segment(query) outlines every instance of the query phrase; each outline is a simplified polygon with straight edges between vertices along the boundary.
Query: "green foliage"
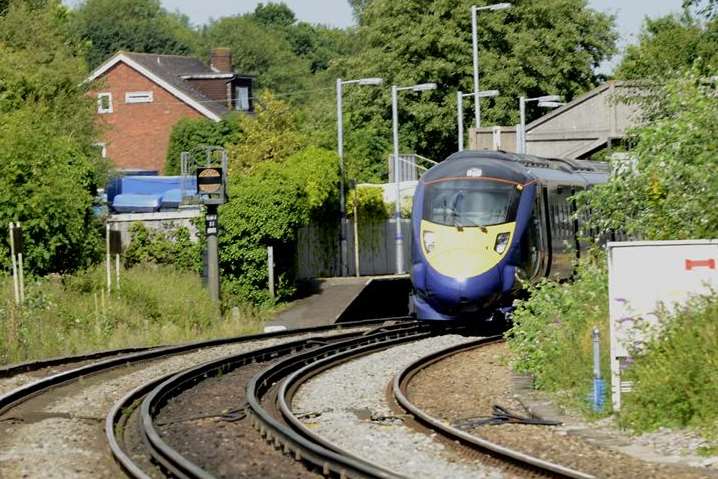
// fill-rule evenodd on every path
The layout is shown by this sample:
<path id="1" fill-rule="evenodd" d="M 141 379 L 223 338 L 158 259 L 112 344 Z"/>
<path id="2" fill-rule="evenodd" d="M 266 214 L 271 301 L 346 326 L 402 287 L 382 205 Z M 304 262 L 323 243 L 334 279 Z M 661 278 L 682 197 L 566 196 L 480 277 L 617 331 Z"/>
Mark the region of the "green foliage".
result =
<path id="1" fill-rule="evenodd" d="M 359 32 L 362 51 L 344 60 L 338 68 L 347 72 L 347 78 L 383 77 L 387 84 L 409 85 L 429 81 L 438 82 L 439 90 L 417 94 L 402 92 L 400 102 L 400 135 L 403 151 L 413 151 L 439 161 L 456 149 L 456 121 L 455 98 L 450 92 L 472 90 L 471 35 L 470 8 L 474 0 L 451 0 L 428 2 L 413 0 L 372 0 L 363 10 Z M 614 52 L 616 37 L 612 17 L 589 9 L 584 0 L 525 0 L 514 2 L 510 10 L 480 13 L 479 44 L 481 63 L 481 89 L 499 89 L 502 96 L 482 101 L 483 125 L 516 124 L 518 120 L 516 98 L 521 95 L 536 96 L 548 93 L 562 95 L 567 101 L 596 85 L 598 79 L 592 69 Z M 370 128 L 376 131 L 390 131 L 389 89 L 355 88 L 347 92 L 347 104 L 353 105 L 347 132 Z M 470 124 L 471 110 L 466 108 L 465 124 Z M 529 118 L 540 114 L 537 109 L 529 111 Z M 373 161 L 380 164 L 385 158 L 375 157 Z"/>
<path id="2" fill-rule="evenodd" d="M 66 10 L 58 2 L 49 2 L 46 8 L 31 10 L 24 2 L 14 3 L 0 20 L 0 164 L 0 212 L 2 265 L 8 267 L 7 242 L 7 226 L 9 221 L 20 221 L 24 227 L 26 268 L 33 273 L 62 272 L 85 266 L 96 259 L 101 243 L 91 211 L 93 190 L 105 174 L 98 152 L 92 145 L 97 137 L 93 122 L 93 105 L 81 85 L 87 71 L 73 44 L 64 38 L 62 32 L 66 25 Z"/>
<path id="3" fill-rule="evenodd" d="M 706 85 L 699 74 L 690 73 L 669 81 L 652 92 L 644 109 L 649 113 L 651 121 L 633 131 L 631 157 L 635 159 L 635 169 L 625 165 L 615 165 L 617 172 L 608 183 L 594 188 L 578 197 L 580 208 L 589 210 L 594 225 L 600 230 L 622 229 L 629 234 L 648 240 L 710 238 L 718 236 L 718 177 L 705 173 L 713 170 L 718 149 L 718 98 L 712 85 Z"/>
<path id="4" fill-rule="evenodd" d="M 694 426 L 718 438 L 718 410 L 715 406 L 715 400 L 718 395 L 718 377 L 715 373 L 718 362 L 718 296 L 712 295 L 695 298 L 671 314 L 662 314 L 661 319 L 662 331 L 647 343 L 635 362 L 625 373 L 625 379 L 635 382 L 633 392 L 624 396 L 620 420 L 623 425 L 638 431 L 653 430 L 663 426 L 674 427 Z"/>
<path id="5" fill-rule="evenodd" d="M 615 71 L 615 77 L 623 79 L 639 79 L 654 78 L 661 80 L 674 75 L 678 72 L 695 66 L 700 73 L 708 76 L 713 75 L 718 64 L 718 18 L 704 24 L 693 18 L 687 12 L 682 15 L 670 15 L 655 19 L 646 19 L 637 45 L 629 45 L 621 62 Z"/>
<path id="6" fill-rule="evenodd" d="M 347 214 L 352 217 L 356 208 L 357 214 L 361 219 L 362 222 L 370 221 L 375 222 L 383 221 L 389 218 L 391 214 L 387 206 L 384 202 L 382 188 L 357 186 L 358 187 L 350 191 L 347 197 Z"/>
<path id="7" fill-rule="evenodd" d="M 273 3 L 271 2 L 267 4 L 259 3 L 256 8 L 252 16 L 259 23 L 265 26 L 270 27 L 287 28 L 296 22 L 296 17 L 294 13 L 284 2 L 278 3 Z"/>
<path id="8" fill-rule="evenodd" d="M 204 30 L 202 36 L 203 51 L 207 52 L 214 46 L 221 45 L 231 48 L 233 56 L 233 65 L 236 71 L 257 75 L 256 88 L 270 88 L 278 94 L 307 89 L 309 85 L 309 68 L 307 62 L 298 57 L 293 53 L 291 44 L 285 36 L 277 33 L 276 29 L 261 24 L 249 15 L 244 16 L 224 17 L 209 24 Z"/>
<path id="9" fill-rule="evenodd" d="M 173 265 L 179 271 L 187 271 L 202 272 L 202 248 L 200 242 L 192 240 L 190 232 L 185 226 L 166 231 L 147 229 L 141 222 L 135 222 L 129 229 L 131 240 L 123 256 L 126 269 L 139 264 Z"/>
<path id="10" fill-rule="evenodd" d="M 230 278 L 227 287 L 232 294 L 245 300 L 259 303 L 268 301 L 267 284 L 267 246 L 274 246 L 279 280 L 278 291 L 280 298 L 285 298 L 293 292 L 292 276 L 296 231 L 300 226 L 308 224 L 312 217 L 320 213 L 326 204 L 337 204 L 338 160 L 335 153 L 315 147 L 309 147 L 287 158 L 263 162 L 254 167 L 249 175 L 234 175 L 230 177 L 229 193 L 231 201 L 221 208 L 220 258 L 223 275 Z"/>
<path id="11" fill-rule="evenodd" d="M 0 364 L 4 364 L 113 348 L 151 346 L 238 335 L 258 332 L 264 316 L 255 309 L 245 305 L 236 319 L 221 319 L 219 310 L 211 300 L 196 274 L 178 271 L 170 267 L 142 266 L 122 272 L 120 290 L 107 297 L 104 268 L 98 267 L 71 276 L 38 278 L 28 284 L 26 290 L 26 302 L 23 308 L 17 308 L 12 298 L 10 278 L 0 278 L 0 359 Z"/>
<path id="12" fill-rule="evenodd" d="M 168 12 L 161 7 L 159 0 L 124 0 L 120 2 L 113 0 L 85 0 L 73 11 L 72 31 L 80 38 L 86 41 L 88 45 L 86 57 L 91 68 L 98 66 L 119 50 L 125 50 L 140 53 L 172 54 L 187 55 L 192 51 L 196 36 L 190 28 L 188 17 Z"/>
<path id="13" fill-rule="evenodd" d="M 244 115 L 240 117 L 239 124 L 243 134 L 240 142 L 235 145 L 228 146 L 230 174 L 239 174 L 267 161 L 281 161 L 300 149 L 307 141 L 300 133 L 296 114 L 289 104 L 277 99 L 270 92 L 265 91 L 260 97 L 256 107 L 256 114 L 252 116 Z"/>
<path id="14" fill-rule="evenodd" d="M 520 372 L 532 374 L 539 389 L 556 392 L 566 392 L 571 399 L 585 398 L 592 383 L 592 329 L 597 326 L 601 332 L 602 348 L 602 370 L 605 378 L 610 372 L 608 348 L 609 344 L 607 271 L 605 265 L 605 255 L 598 255 L 594 258 L 584 260 L 579 264 L 574 282 L 561 284 L 547 280 L 529 288 L 530 299 L 519 302 L 513 317 L 513 325 L 507 335 L 508 344 L 513 356 L 513 367 Z M 583 401 L 579 400 L 577 405 L 581 406 Z"/>
<path id="15" fill-rule="evenodd" d="M 224 146 L 230 144 L 235 144 L 240 141 L 242 134 L 240 123 L 241 121 L 238 114 L 231 114 L 218 123 L 205 118 L 183 118 L 175 124 L 172 130 L 165 166 L 165 175 L 179 175 L 181 168 L 181 152 L 197 152 L 198 147 L 207 146 Z"/>

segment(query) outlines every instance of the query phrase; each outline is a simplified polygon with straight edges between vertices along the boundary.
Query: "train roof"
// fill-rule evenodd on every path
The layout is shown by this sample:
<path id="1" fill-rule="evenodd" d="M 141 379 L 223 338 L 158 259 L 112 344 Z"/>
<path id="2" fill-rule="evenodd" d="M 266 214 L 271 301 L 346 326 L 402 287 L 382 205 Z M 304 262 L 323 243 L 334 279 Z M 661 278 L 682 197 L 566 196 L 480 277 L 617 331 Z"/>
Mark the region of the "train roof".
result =
<path id="1" fill-rule="evenodd" d="M 424 183 L 447 177 L 465 177 L 469 169 L 473 167 L 481 167 L 482 176 L 499 178 L 519 183 L 527 183 L 534 180 L 545 184 L 582 185 L 589 185 L 606 182 L 610 171 L 608 163 L 586 160 L 544 158 L 531 155 L 506 152 L 485 150 L 481 151 L 466 150 L 451 155 L 443 162 L 435 166 L 425 173 L 421 179 Z"/>

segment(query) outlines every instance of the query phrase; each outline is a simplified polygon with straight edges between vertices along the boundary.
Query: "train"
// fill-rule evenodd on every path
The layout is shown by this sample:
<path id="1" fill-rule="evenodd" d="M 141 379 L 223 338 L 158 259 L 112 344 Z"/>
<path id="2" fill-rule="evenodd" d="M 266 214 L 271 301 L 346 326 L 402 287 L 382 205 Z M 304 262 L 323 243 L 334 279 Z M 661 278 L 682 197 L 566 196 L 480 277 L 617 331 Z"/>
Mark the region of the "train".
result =
<path id="1" fill-rule="evenodd" d="M 585 160 L 555 159 L 498 151 L 475 151 L 465 150 L 452 155 L 423 174 L 417 185 L 412 208 L 412 249 L 410 312 L 420 320 L 491 320 L 499 316 L 509 314 L 514 300 L 526 286 L 545 278 L 564 280 L 571 277 L 576 261 L 590 246 L 584 232 L 589 230 L 583 219 L 578 217 L 572 196 L 580 191 L 608 181 L 610 171 L 608 163 Z"/>

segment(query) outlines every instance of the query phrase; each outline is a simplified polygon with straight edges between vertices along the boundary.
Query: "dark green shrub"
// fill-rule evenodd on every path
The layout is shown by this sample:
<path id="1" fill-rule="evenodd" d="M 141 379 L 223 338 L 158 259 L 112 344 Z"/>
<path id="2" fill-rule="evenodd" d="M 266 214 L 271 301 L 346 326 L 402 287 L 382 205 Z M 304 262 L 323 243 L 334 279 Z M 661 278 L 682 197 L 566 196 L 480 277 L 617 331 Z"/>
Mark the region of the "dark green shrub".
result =
<path id="1" fill-rule="evenodd" d="M 130 228 L 131 240 L 123 255 L 125 267 L 129 268 L 136 265 L 143 264 L 174 265 L 178 270 L 201 272 L 202 268 L 202 246 L 199 241 L 192 241 L 189 229 L 185 227 L 179 227 L 171 230 L 163 231 L 148 229 L 142 223 L 136 222 Z"/>

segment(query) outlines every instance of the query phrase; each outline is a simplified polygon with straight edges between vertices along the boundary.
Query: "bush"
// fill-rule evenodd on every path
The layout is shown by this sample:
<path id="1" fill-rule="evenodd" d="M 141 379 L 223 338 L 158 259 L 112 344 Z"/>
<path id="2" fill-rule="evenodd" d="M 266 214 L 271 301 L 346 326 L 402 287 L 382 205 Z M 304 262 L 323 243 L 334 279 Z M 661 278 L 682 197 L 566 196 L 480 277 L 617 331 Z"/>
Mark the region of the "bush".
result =
<path id="1" fill-rule="evenodd" d="M 622 230 L 632 236 L 648 240 L 714 238 L 718 233 L 718 176 L 705 173 L 714 169 L 718 147 L 718 99 L 714 86 L 706 84 L 700 75 L 690 72 L 650 91 L 642 106 L 650 122 L 633 131 L 631 140 L 635 145 L 629 153 L 636 161 L 636 168 L 621 168 L 607 184 L 597 186 L 579 195 L 579 203 L 599 231 Z"/>
<path id="2" fill-rule="evenodd" d="M 718 376 L 716 372 L 718 359 L 718 295 L 696 297 L 673 313 L 661 315 L 661 332 L 648 341 L 641 353 L 636 355 L 634 364 L 626 371 L 624 379 L 635 382 L 633 392 L 624 395 L 620 420 L 623 425 L 639 431 L 653 430 L 665 426 L 695 426 L 714 436 L 718 435 L 718 409 L 715 404 L 718 393 Z"/>
<path id="3" fill-rule="evenodd" d="M 26 286 L 26 302 L 21 309 L 14 305 L 10 278 L 0 278 L 0 286 L 5 293 L 0 298 L 0 363 L 4 364 L 61 355 L 76 354 L 103 349 L 133 346 L 147 346 L 197 340 L 204 338 L 244 334 L 258 331 L 263 317 L 258 311 L 245 305 L 237 319 L 222 319 L 218 307 L 211 301 L 198 276 L 193 273 L 177 271 L 173 267 L 151 265 L 136 267 L 122 272 L 120 289 L 107 296 L 104 269 L 99 267 L 69 276 L 56 276 L 37 279 Z"/>
<path id="4" fill-rule="evenodd" d="M 220 256 L 222 272 L 229 282 L 227 286 L 231 292 L 244 300 L 259 303 L 268 302 L 267 285 L 267 246 L 273 245 L 278 279 L 278 297 L 285 298 L 293 293 L 294 249 L 297 229 L 325 211 L 327 205 L 337 205 L 338 161 L 336 153 L 315 147 L 309 147 L 283 161 L 266 161 L 254 167 L 251 174 L 243 176 L 235 175 L 230 177 L 229 202 L 220 209 Z"/>
<path id="5" fill-rule="evenodd" d="M 200 241 L 193 241 L 189 230 L 185 226 L 165 231 L 147 229 L 141 222 L 135 222 L 130 228 L 131 241 L 124 253 L 124 264 L 126 268 L 141 264 L 171 265 L 182 271 L 202 272 L 202 245 Z"/>
<path id="6" fill-rule="evenodd" d="M 602 362 L 602 373 L 606 379 L 610 371 L 608 350 L 609 344 L 607 273 L 604 255 L 598 254 L 593 258 L 585 259 L 579 264 L 574 282 L 563 284 L 545 280 L 529 289 L 530 299 L 519 302 L 513 317 L 514 324 L 507 334 L 508 345 L 512 353 L 514 369 L 520 372 L 533 374 L 537 388 L 555 392 L 566 392 L 576 405 L 581 405 L 592 384 L 592 329 L 597 326 L 601 334 Z"/>

